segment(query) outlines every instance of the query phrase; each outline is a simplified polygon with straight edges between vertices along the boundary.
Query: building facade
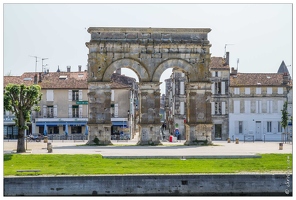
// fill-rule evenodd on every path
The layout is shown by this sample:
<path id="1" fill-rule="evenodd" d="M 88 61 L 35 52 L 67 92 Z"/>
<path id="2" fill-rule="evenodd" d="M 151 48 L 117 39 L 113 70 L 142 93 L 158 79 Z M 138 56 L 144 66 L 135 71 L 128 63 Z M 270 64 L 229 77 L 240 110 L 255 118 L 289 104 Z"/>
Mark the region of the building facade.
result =
<path id="1" fill-rule="evenodd" d="M 241 140 L 249 139 L 277 141 L 281 140 L 283 129 L 281 125 L 282 110 L 284 104 L 288 99 L 292 91 L 291 82 L 287 73 L 238 73 L 233 67 L 230 76 L 229 99 L 229 137 Z M 288 102 L 292 102 L 291 98 Z"/>
<path id="2" fill-rule="evenodd" d="M 212 131 L 212 140 L 226 140 L 229 136 L 229 98 L 229 52 L 226 53 L 226 58 L 218 57 L 211 57 L 210 69 L 212 76 L 212 89 L 211 110 L 213 124 Z"/>

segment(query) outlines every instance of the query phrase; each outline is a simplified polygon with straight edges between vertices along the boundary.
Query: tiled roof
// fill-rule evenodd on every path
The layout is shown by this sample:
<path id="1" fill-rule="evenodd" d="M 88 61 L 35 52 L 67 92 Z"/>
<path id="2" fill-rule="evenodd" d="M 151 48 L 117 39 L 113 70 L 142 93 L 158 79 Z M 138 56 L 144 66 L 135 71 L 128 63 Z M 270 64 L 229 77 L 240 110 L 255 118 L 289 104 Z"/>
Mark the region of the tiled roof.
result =
<path id="1" fill-rule="evenodd" d="M 128 85 L 133 86 L 133 83 L 136 82 L 136 79 L 134 78 L 119 74 L 115 73 L 114 72 L 111 76 L 111 81 L 114 82 L 121 83 L 125 85 Z"/>
<path id="2" fill-rule="evenodd" d="M 88 88 L 87 79 L 87 72 L 83 71 L 84 72 L 53 72 L 37 74 L 37 84 L 41 86 L 42 89 L 86 89 Z M 21 84 L 30 85 L 34 84 L 34 80 L 35 72 L 27 72 L 19 76 L 4 76 L 4 88 L 8 83 Z M 41 83 L 40 80 L 40 76 L 41 78 Z"/>
<path id="3" fill-rule="evenodd" d="M 220 57 L 211 57 L 211 61 L 209 65 L 209 69 L 212 70 L 216 69 L 220 70 L 218 69 L 222 70 L 220 69 L 227 70 L 225 69 L 229 70 L 229 65 L 226 65 L 225 60 L 224 58 Z"/>
<path id="4" fill-rule="evenodd" d="M 38 85 L 40 85 L 42 89 L 88 89 L 87 74 L 86 70 L 83 72 L 51 72 L 44 74 L 43 72 L 41 75 L 41 82 L 39 82 L 40 78 L 39 72 L 37 76 L 37 81 Z M 8 83 L 19 84 L 32 85 L 34 84 L 34 80 L 35 72 L 27 72 L 19 76 L 4 76 L 4 88 Z M 131 86 L 123 82 L 129 83 L 132 78 L 121 75 L 115 77 L 111 85 L 112 90 L 113 89 L 119 89 L 130 88 Z"/>
<path id="5" fill-rule="evenodd" d="M 282 74 L 272 73 L 238 73 L 235 75 L 231 75 L 230 78 L 230 86 L 278 86 L 283 85 L 283 76 Z"/>

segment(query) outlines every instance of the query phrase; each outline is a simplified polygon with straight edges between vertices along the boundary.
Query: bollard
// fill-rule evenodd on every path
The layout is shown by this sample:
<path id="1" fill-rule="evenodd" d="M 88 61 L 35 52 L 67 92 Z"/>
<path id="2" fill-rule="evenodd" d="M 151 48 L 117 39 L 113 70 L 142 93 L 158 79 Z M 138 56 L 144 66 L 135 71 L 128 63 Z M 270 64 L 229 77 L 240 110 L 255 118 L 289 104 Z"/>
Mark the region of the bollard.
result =
<path id="1" fill-rule="evenodd" d="M 47 143 L 48 141 L 48 137 L 46 136 L 44 136 L 44 143 Z"/>
<path id="2" fill-rule="evenodd" d="M 51 143 L 47 143 L 47 147 L 48 153 L 52 153 L 52 147 Z"/>
<path id="3" fill-rule="evenodd" d="M 279 150 L 283 150 L 283 143 L 279 143 Z"/>
<path id="4" fill-rule="evenodd" d="M 239 144 L 239 139 L 237 137 L 236 140 L 235 144 Z"/>
<path id="5" fill-rule="evenodd" d="M 230 138 L 228 138 L 227 141 L 229 144 L 231 142 Z"/>

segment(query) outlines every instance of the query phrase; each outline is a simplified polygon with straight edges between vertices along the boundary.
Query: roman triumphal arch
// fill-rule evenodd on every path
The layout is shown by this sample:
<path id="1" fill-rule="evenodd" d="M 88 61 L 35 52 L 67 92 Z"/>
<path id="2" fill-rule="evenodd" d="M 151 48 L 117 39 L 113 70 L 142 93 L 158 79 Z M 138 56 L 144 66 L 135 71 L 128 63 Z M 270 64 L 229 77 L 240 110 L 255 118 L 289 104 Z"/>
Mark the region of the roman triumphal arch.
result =
<path id="1" fill-rule="evenodd" d="M 187 79 L 186 90 L 186 144 L 196 144 L 197 141 L 210 138 L 212 125 L 210 100 L 211 94 L 211 86 L 209 69 L 210 55 L 210 49 L 211 45 L 208 39 L 209 28 L 120 28 L 98 27 L 91 27 L 87 30 L 91 35 L 91 40 L 85 44 L 89 48 L 88 61 L 88 82 L 89 114 L 88 118 L 89 134 L 88 144 L 93 143 L 94 138 L 98 137 L 100 144 L 111 144 L 111 137 L 110 133 L 111 123 L 111 116 L 110 112 L 111 100 L 110 78 L 112 73 L 119 68 L 126 67 L 134 71 L 139 76 L 139 110 L 140 114 L 139 127 L 139 144 L 160 144 L 160 126 L 161 126 L 159 113 L 160 105 L 160 95 L 159 82 L 161 74 L 168 68 L 177 68 L 186 74 Z"/>

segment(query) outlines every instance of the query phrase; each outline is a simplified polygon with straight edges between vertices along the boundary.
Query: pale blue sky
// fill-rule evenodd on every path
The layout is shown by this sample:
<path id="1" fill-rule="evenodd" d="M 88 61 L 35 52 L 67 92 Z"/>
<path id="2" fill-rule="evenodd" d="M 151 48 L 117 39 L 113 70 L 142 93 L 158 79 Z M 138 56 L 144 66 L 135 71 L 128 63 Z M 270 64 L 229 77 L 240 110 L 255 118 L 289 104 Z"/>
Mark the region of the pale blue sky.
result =
<path id="1" fill-rule="evenodd" d="M 29 55 L 47 59 L 42 62 L 51 71 L 56 71 L 59 65 L 61 70 L 66 71 L 66 66 L 70 65 L 72 71 L 78 70 L 78 65 L 82 65 L 82 70 L 86 69 L 88 49 L 84 44 L 90 40 L 90 34 L 86 32 L 88 27 L 147 27 L 170 28 L 209 28 L 213 30 L 207 35 L 212 46 L 210 50 L 212 56 L 223 57 L 225 52 L 225 44 L 235 44 L 226 46 L 230 54 L 230 66 L 237 68 L 237 61 L 239 57 L 239 72 L 276 72 L 283 59 L 287 65 L 292 65 L 292 4 L 3 4 L 3 23 L 3 43 L 4 67 L 3 74 L 20 75 L 24 72 L 35 72 L 35 58 Z M 41 71 L 41 58 L 37 64 L 37 71 Z M 293 67 L 289 67 L 290 73 Z"/>

